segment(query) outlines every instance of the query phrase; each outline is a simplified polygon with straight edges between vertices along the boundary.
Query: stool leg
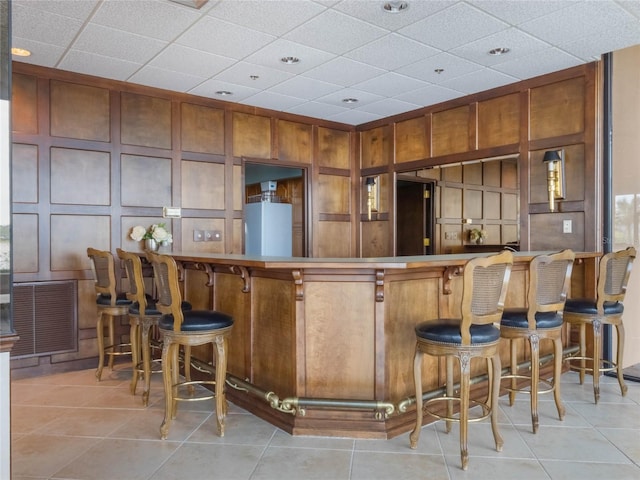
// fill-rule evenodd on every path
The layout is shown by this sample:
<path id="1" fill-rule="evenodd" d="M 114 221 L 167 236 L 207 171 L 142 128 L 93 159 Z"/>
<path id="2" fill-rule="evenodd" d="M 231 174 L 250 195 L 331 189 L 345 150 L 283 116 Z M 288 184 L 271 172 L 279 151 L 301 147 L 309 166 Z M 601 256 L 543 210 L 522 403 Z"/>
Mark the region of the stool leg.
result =
<path id="1" fill-rule="evenodd" d="M 593 384 L 595 403 L 599 403 L 600 393 L 600 388 L 599 383 L 601 360 L 601 354 L 602 338 L 601 334 L 602 330 L 602 324 L 599 319 L 595 319 L 592 323 L 593 329 L 593 335 L 594 339 L 593 344 Z"/>
<path id="2" fill-rule="evenodd" d="M 494 439 L 496 445 L 496 449 L 498 452 L 502 451 L 504 442 L 499 432 L 498 423 L 499 411 L 498 406 L 498 402 L 500 390 L 500 381 L 495 381 L 491 387 L 492 400 L 491 415 L 491 422 Z M 493 377 L 499 380 L 502 368 L 499 351 L 496 351 L 495 355 L 492 358 Z"/>
<path id="3" fill-rule="evenodd" d="M 98 366 L 95 374 L 98 381 L 100 381 L 103 368 L 104 368 L 104 357 L 105 353 L 104 348 L 104 318 L 103 314 L 99 311 L 96 327 L 98 350 Z"/>
<path id="4" fill-rule="evenodd" d="M 138 365 L 140 361 L 139 355 L 140 351 L 139 334 L 139 318 L 130 317 L 130 340 L 131 344 L 132 366 L 132 376 L 130 386 L 130 393 L 135 396 L 139 374 L 138 369 Z"/>
<path id="5" fill-rule="evenodd" d="M 621 321 L 616 325 L 617 333 L 617 357 L 616 361 L 617 371 L 617 376 L 621 391 L 622 396 L 625 396 L 627 393 L 627 387 L 624 381 L 623 372 L 623 356 L 624 350 L 625 332 L 624 327 Z"/>
<path id="6" fill-rule="evenodd" d="M 460 448 L 462 469 L 467 471 L 468 463 L 468 449 L 467 445 L 468 431 L 469 406 L 470 380 L 470 358 L 468 353 L 462 352 L 458 357 L 460 364 L 460 436 Z"/>
<path id="7" fill-rule="evenodd" d="M 531 414 L 533 433 L 537 433 L 539 425 L 538 406 L 539 367 L 539 336 L 536 334 L 530 334 L 529 338 L 531 354 L 531 364 L 530 387 Z"/>
<path id="8" fill-rule="evenodd" d="M 446 395 L 451 399 L 454 395 L 454 360 L 453 356 L 446 356 Z M 451 433 L 452 421 L 448 420 L 453 417 L 453 400 L 447 400 L 447 411 L 446 415 L 448 419 L 445 422 L 445 429 L 446 433 Z"/>
<path id="9" fill-rule="evenodd" d="M 150 389 L 151 373 L 151 353 L 150 336 L 149 334 L 151 326 L 151 321 L 147 318 L 142 319 L 142 336 L 141 340 L 142 356 L 144 381 L 143 400 L 144 407 L 148 405 Z"/>
<path id="10" fill-rule="evenodd" d="M 579 356 L 582 357 L 580 361 L 579 378 L 580 385 L 584 384 L 584 380 L 586 367 L 586 362 L 585 358 L 586 354 L 586 325 L 583 323 L 581 323 L 579 329 Z"/>
<path id="11" fill-rule="evenodd" d="M 179 345 L 173 343 L 165 336 L 162 354 L 164 391 L 165 399 L 165 412 L 163 421 L 160 428 L 161 439 L 166 439 L 173 415 L 173 406 L 174 386 L 173 379 L 176 366 L 174 363 L 174 356 L 176 361 L 177 359 Z"/>
<path id="12" fill-rule="evenodd" d="M 563 420 L 565 415 L 565 408 L 562 403 L 561 396 L 561 386 L 562 364 L 563 345 L 561 336 L 559 335 L 553 339 L 554 347 L 554 370 L 553 379 L 554 397 L 560 421 Z"/>
<path id="13" fill-rule="evenodd" d="M 224 390 L 226 378 L 226 367 L 227 361 L 226 338 L 221 336 L 216 338 L 214 349 L 216 369 L 215 374 L 215 395 L 216 411 L 218 435 L 222 438 L 224 435 L 224 423 L 226 407 L 226 403 Z"/>
<path id="14" fill-rule="evenodd" d="M 184 348 L 184 374 L 186 383 L 191 381 L 191 347 L 187 345 Z M 195 391 L 195 385 L 188 385 L 187 389 L 190 394 L 193 395 Z"/>
<path id="15" fill-rule="evenodd" d="M 423 418 L 422 381 L 422 375 L 421 368 L 423 355 L 416 346 L 413 369 L 414 377 L 414 382 L 416 394 L 415 398 L 416 402 L 416 424 L 410 435 L 410 448 L 416 449 L 418 444 L 422 425 Z"/>
<path id="16" fill-rule="evenodd" d="M 517 345 L 514 339 L 509 339 L 510 347 L 510 373 L 512 376 L 510 380 L 511 385 L 510 386 L 511 389 L 509 393 L 509 403 L 511 407 L 515 403 L 517 383 L 517 379 L 514 377 L 517 373 Z"/>
<path id="17" fill-rule="evenodd" d="M 116 352 L 115 333 L 115 319 L 113 315 L 108 315 L 108 329 L 110 350 L 111 354 L 110 353 L 109 358 L 108 365 L 110 370 L 113 371 L 114 362 L 115 358 L 115 355 L 112 355 Z"/>

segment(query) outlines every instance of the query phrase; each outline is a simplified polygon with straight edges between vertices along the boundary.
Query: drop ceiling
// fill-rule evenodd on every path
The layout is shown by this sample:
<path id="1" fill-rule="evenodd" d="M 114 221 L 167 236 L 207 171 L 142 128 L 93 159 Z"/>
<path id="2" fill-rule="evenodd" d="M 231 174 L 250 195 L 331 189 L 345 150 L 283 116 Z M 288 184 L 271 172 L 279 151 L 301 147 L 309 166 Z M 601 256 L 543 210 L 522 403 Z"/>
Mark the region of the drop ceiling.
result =
<path id="1" fill-rule="evenodd" d="M 31 57 L 13 57 L 17 61 L 96 76 L 353 125 L 357 125 L 596 60 L 605 53 L 640 44 L 640 0 L 535 1 L 523 0 L 471 0 L 465 1 L 407 0 L 408 8 L 398 13 L 387 13 L 382 6 L 402 3 L 373 0 L 259 0 L 209 0 L 199 9 L 171 0 L 12 0 L 12 46 L 31 50 Z M 509 47 L 508 54 L 493 56 L 488 53 L 493 48 Z M 300 61 L 289 65 L 280 59 L 293 56 Z M 197 0 L 179 0 L 191 5 Z"/>

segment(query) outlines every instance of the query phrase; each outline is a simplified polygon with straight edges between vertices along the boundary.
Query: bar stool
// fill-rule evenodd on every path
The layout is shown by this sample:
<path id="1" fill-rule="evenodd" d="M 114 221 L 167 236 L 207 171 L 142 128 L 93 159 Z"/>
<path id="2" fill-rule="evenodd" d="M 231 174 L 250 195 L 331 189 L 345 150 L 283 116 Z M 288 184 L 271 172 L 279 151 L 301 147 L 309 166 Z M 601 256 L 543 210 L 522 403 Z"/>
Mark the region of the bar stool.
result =
<path id="1" fill-rule="evenodd" d="M 87 250 L 87 254 L 91 261 L 91 266 L 95 281 L 94 285 L 96 293 L 96 303 L 98 310 L 98 317 L 96 326 L 98 349 L 98 367 L 95 374 L 98 381 L 100 381 L 104 364 L 105 355 L 109 356 L 109 368 L 113 370 L 115 356 L 132 355 L 131 351 L 125 351 L 125 347 L 131 347 L 130 343 L 115 344 L 115 317 L 128 316 L 129 307 L 133 303 L 122 293 L 117 291 L 115 271 L 115 264 L 113 256 L 110 252 L 99 250 L 89 247 Z M 104 341 L 104 327 L 105 317 L 107 322 L 109 343 L 106 347 Z"/>
<path id="2" fill-rule="evenodd" d="M 163 339 L 162 363 L 165 398 L 165 416 L 160 428 L 161 438 L 166 439 L 171 421 L 177 415 L 177 401 L 187 401 L 215 399 L 218 436 L 224 436 L 224 419 L 226 415 L 226 402 L 224 390 L 226 375 L 228 337 L 231 333 L 233 325 L 233 318 L 223 313 L 210 310 L 194 310 L 182 311 L 181 306 L 181 297 L 177 264 L 171 256 L 158 254 L 148 251 L 147 256 L 153 267 L 158 296 L 156 307 L 163 315 L 158 323 Z M 215 366 L 215 381 L 190 381 L 189 369 L 190 369 L 189 355 L 185 354 L 185 373 L 186 381 L 179 381 L 179 346 L 183 346 L 188 350 L 191 346 L 213 344 L 213 359 Z M 179 395 L 179 386 L 192 386 L 196 384 L 215 384 L 215 394 L 196 397 Z"/>
<path id="3" fill-rule="evenodd" d="M 592 372 L 595 403 L 597 404 L 600 396 L 599 377 L 601 373 L 616 370 L 622 396 L 626 395 L 627 387 L 624 382 L 622 369 L 625 337 L 622 317 L 624 309 L 623 301 L 636 252 L 635 248 L 629 246 L 627 249 L 606 254 L 600 260 L 597 284 L 597 298 L 586 298 L 568 299 L 565 306 L 564 319 L 568 324 L 579 326 L 579 354 L 567 358 L 571 369 L 580 373 L 580 384 L 583 384 L 585 372 Z M 602 324 L 615 325 L 617 332 L 617 358 L 615 362 L 602 359 Z M 587 357 L 586 344 L 586 325 L 592 325 L 593 335 L 592 355 Z M 587 362 L 591 362 L 591 367 L 587 367 Z"/>
<path id="4" fill-rule="evenodd" d="M 131 348 L 134 366 L 130 389 L 133 396 L 135 394 L 140 374 L 143 375 L 144 383 L 143 396 L 142 394 L 143 405 L 148 405 L 152 367 L 151 343 L 150 332 L 151 328 L 157 326 L 162 313 L 155 308 L 155 301 L 145 293 L 145 286 L 141 260 L 139 255 L 116 248 L 117 255 L 123 262 L 129 282 L 129 289 L 125 296 L 133 302 L 128 308 L 131 330 Z M 162 371 L 157 368 L 156 372 Z"/>
<path id="5" fill-rule="evenodd" d="M 416 391 L 416 425 L 410 436 L 410 447 L 417 448 L 423 419 L 422 376 L 422 360 L 424 354 L 446 358 L 446 396 L 431 399 L 424 403 L 425 410 L 437 418 L 445 420 L 448 433 L 453 421 L 460 423 L 460 445 L 462 469 L 466 471 L 468 464 L 467 435 L 468 422 L 481 420 L 490 417 L 497 452 L 502 450 L 503 442 L 498 429 L 498 401 L 500 386 L 501 365 L 498 346 L 501 332 L 494 324 L 499 322 L 502 315 L 513 258 L 511 251 L 504 251 L 499 254 L 471 259 L 464 267 L 461 312 L 461 318 L 441 318 L 420 323 L 415 329 L 417 338 L 414 362 L 414 379 Z M 486 403 L 470 401 L 470 362 L 473 357 L 485 357 L 492 368 L 488 370 L 489 391 Z M 453 371 L 453 359 L 458 358 L 460 370 L 460 397 L 454 397 Z M 441 415 L 427 408 L 435 403 L 446 401 L 446 414 Z M 482 407 L 482 413 L 477 417 L 469 418 L 469 403 Z M 454 401 L 459 403 L 459 415 L 454 417 L 452 405 Z"/>
<path id="6" fill-rule="evenodd" d="M 532 425 L 535 434 L 539 425 L 538 410 L 538 394 L 553 392 L 559 417 L 562 421 L 566 411 L 561 401 L 560 388 L 563 348 L 562 343 L 563 311 L 570 282 L 575 253 L 568 249 L 554 254 L 536 256 L 529 265 L 529 283 L 527 297 L 527 308 L 509 308 L 504 310 L 501 321 L 500 336 L 510 342 L 510 374 L 501 376 L 505 379 L 510 379 L 509 396 L 510 405 L 514 404 L 516 392 L 526 392 L 530 394 Z M 550 339 L 554 346 L 554 358 L 553 383 L 540 378 L 539 369 L 539 344 L 542 339 Z M 517 339 L 526 339 L 530 346 L 531 358 L 531 375 L 518 374 Z M 527 386 L 519 389 L 516 383 L 523 379 L 527 380 Z M 547 388 L 540 390 L 540 383 L 544 384 Z"/>

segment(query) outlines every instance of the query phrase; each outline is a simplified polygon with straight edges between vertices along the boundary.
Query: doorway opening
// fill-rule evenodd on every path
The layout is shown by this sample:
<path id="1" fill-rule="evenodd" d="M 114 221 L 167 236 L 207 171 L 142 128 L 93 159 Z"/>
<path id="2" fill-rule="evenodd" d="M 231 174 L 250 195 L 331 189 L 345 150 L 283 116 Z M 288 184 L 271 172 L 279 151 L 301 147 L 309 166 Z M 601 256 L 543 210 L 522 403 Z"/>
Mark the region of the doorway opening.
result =
<path id="1" fill-rule="evenodd" d="M 406 176 L 398 175 L 396 181 L 396 256 L 431 255 L 434 251 L 434 240 L 433 235 L 435 228 L 434 204 L 433 200 L 434 196 L 435 184 L 433 180 L 412 176 Z"/>
<path id="2" fill-rule="evenodd" d="M 286 236 L 291 235 L 291 256 L 298 257 L 308 257 L 307 213 L 308 209 L 306 192 L 308 173 L 306 168 L 293 167 L 273 164 L 250 160 L 243 160 L 244 195 L 243 202 L 243 213 L 245 222 L 247 217 L 247 205 L 264 200 L 274 201 L 291 205 L 291 224 L 285 224 L 284 231 L 278 233 Z M 267 189 L 265 182 L 271 182 L 265 195 L 262 190 Z M 246 237 L 242 245 L 246 245 Z"/>

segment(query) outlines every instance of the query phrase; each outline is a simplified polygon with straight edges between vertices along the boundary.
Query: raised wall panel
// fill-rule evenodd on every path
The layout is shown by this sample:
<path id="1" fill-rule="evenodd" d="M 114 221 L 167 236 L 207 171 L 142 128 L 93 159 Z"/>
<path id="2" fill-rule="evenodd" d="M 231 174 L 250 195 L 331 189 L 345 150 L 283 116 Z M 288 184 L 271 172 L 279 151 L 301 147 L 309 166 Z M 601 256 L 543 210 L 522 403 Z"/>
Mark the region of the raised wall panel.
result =
<path id="1" fill-rule="evenodd" d="M 482 184 L 486 186 L 495 187 L 502 187 L 502 164 L 505 162 L 497 161 L 489 161 L 487 162 L 483 162 L 482 166 L 483 170 L 482 179 Z"/>
<path id="2" fill-rule="evenodd" d="M 389 226 L 389 221 L 365 221 L 360 222 L 362 243 L 361 248 L 361 257 L 375 257 L 390 256 L 392 253 L 389 244 L 389 236 L 388 232 Z"/>
<path id="3" fill-rule="evenodd" d="M 499 97 L 484 101 L 478 102 L 478 147 L 481 149 L 518 143 L 520 139 L 520 95 L 516 93 Z"/>
<path id="4" fill-rule="evenodd" d="M 91 267 L 86 253 L 87 247 L 111 251 L 111 217 L 104 215 L 50 215 L 51 231 L 50 250 L 51 254 L 51 271 L 87 270 Z"/>
<path id="5" fill-rule="evenodd" d="M 37 273 L 39 270 L 39 257 L 38 252 L 39 238 L 38 215 L 34 214 L 13 214 L 12 219 L 13 238 L 14 240 L 12 244 L 13 268 L 14 273 Z"/>
<path id="6" fill-rule="evenodd" d="M 518 175 L 518 162 L 501 162 L 502 174 L 502 181 L 501 186 L 504 188 L 517 189 L 519 184 Z"/>
<path id="7" fill-rule="evenodd" d="M 441 189 L 441 217 L 446 218 L 462 218 L 462 194 L 463 188 L 443 187 Z"/>
<path id="8" fill-rule="evenodd" d="M 346 177 L 331 175 L 319 175 L 317 186 L 317 211 L 320 213 L 341 213 L 346 214 L 350 213 L 350 178 Z"/>
<path id="9" fill-rule="evenodd" d="M 416 118 L 396 123 L 395 159 L 396 163 L 401 163 L 429 157 L 429 142 L 425 116 L 421 116 Z"/>
<path id="10" fill-rule="evenodd" d="M 122 92 L 121 97 L 121 141 L 125 144 L 170 149 L 172 145 L 171 125 L 171 101 L 161 98 Z"/>
<path id="11" fill-rule="evenodd" d="M 463 167 L 459 165 L 454 166 L 447 166 L 440 169 L 441 173 L 442 180 L 448 182 L 463 183 Z"/>
<path id="12" fill-rule="evenodd" d="M 469 114 L 470 106 L 463 106 L 435 113 L 432 116 L 432 150 L 433 156 L 438 156 L 456 153 L 465 152 L 469 150 Z"/>
<path id="13" fill-rule="evenodd" d="M 174 230 L 171 218 L 136 216 L 122 216 L 120 224 L 122 235 L 121 244 L 121 248 L 127 251 L 142 252 L 144 251 L 144 242 L 131 239 L 130 234 L 133 228 L 134 227 L 139 225 L 148 228 L 154 224 L 163 224 L 169 233 L 173 234 Z M 160 246 L 160 253 L 170 250 L 171 247 L 167 246 Z"/>
<path id="14" fill-rule="evenodd" d="M 361 132 L 361 169 L 386 165 L 390 163 L 389 157 L 390 151 L 389 146 L 390 142 L 391 132 L 390 127 L 384 126 Z"/>
<path id="15" fill-rule="evenodd" d="M 162 207 L 171 205 L 172 194 L 171 158 L 152 157 L 133 155 L 121 155 L 121 205 L 132 206 Z"/>
<path id="16" fill-rule="evenodd" d="M 464 205 L 462 217 L 465 218 L 474 218 L 476 219 L 483 218 L 483 191 L 469 188 L 464 188 Z"/>
<path id="17" fill-rule="evenodd" d="M 12 166 L 11 170 L 12 180 L 12 201 L 19 203 L 38 203 L 39 196 L 38 169 L 38 147 L 34 145 L 13 144 L 12 153 Z"/>
<path id="18" fill-rule="evenodd" d="M 227 233 L 225 229 L 225 220 L 221 218 L 182 218 L 182 233 L 182 250 L 187 251 L 221 253 L 225 253 L 225 239 Z M 193 242 L 193 230 L 216 230 L 220 232 L 222 237 L 221 241 Z"/>
<path id="19" fill-rule="evenodd" d="M 290 162 L 294 162 L 310 164 L 312 161 L 312 129 L 311 125 L 281 120 L 278 123 L 278 156 L 279 160 Z"/>
<path id="20" fill-rule="evenodd" d="M 51 148 L 50 158 L 51 166 L 50 180 L 51 192 L 51 202 L 55 204 L 100 205 L 111 205 L 110 153 L 106 152 L 101 152 L 59 148 Z"/>
<path id="21" fill-rule="evenodd" d="M 530 138 L 534 140 L 538 139 L 579 133 L 584 131 L 585 111 L 585 77 L 579 77 L 530 89 Z"/>
<path id="22" fill-rule="evenodd" d="M 483 209 L 483 218 L 488 219 L 501 219 L 501 195 L 499 192 L 485 191 L 483 197 L 482 203 Z"/>
<path id="23" fill-rule="evenodd" d="M 347 222 L 323 221 L 315 225 L 314 234 L 317 239 L 317 245 L 318 257 L 337 257 L 341 258 L 353 256 L 350 247 L 350 243 L 347 239 L 351 238 L 351 223 Z"/>
<path id="24" fill-rule="evenodd" d="M 33 76 L 16 73 L 12 74 L 12 106 L 11 110 L 12 116 L 12 131 L 16 133 L 27 134 L 34 134 L 38 133 L 38 97 L 37 78 Z"/>
<path id="25" fill-rule="evenodd" d="M 375 324 L 369 320 L 374 317 L 375 300 L 373 284 L 369 282 L 311 282 L 305 282 L 305 298 L 304 302 L 305 334 L 304 343 L 307 357 L 315 359 L 306 367 L 306 396 L 320 398 L 373 398 L 375 383 Z M 359 341 L 354 343 L 352 339 L 357 337 Z M 327 302 L 327 297 L 333 301 Z"/>
<path id="26" fill-rule="evenodd" d="M 511 242 L 518 242 L 520 239 L 518 232 L 518 225 L 502 225 L 502 241 L 504 245 Z"/>
<path id="27" fill-rule="evenodd" d="M 318 127 L 317 132 L 317 164 L 323 167 L 327 167 L 347 169 L 351 169 L 351 162 L 350 143 L 351 135 L 349 132 L 331 129 L 324 127 Z"/>
<path id="28" fill-rule="evenodd" d="M 242 166 L 238 165 L 233 165 L 233 210 L 242 210 L 243 206 L 243 185 Z"/>
<path id="29" fill-rule="evenodd" d="M 531 231 L 530 246 L 530 251 L 547 250 L 554 250 L 560 248 L 569 248 L 580 252 L 585 250 L 584 233 L 584 212 L 564 212 L 560 215 L 554 213 L 530 215 L 530 227 Z M 572 233 L 569 234 L 563 233 L 563 220 L 572 220 Z"/>
<path id="30" fill-rule="evenodd" d="M 482 163 L 471 163 L 463 166 L 463 181 L 465 184 L 476 185 L 483 185 L 483 167 Z"/>
<path id="31" fill-rule="evenodd" d="M 271 158 L 271 123 L 268 117 L 259 116 L 235 112 L 233 114 L 233 156 L 240 157 Z"/>
<path id="32" fill-rule="evenodd" d="M 61 137 L 108 142 L 111 136 L 110 127 L 109 89 L 52 80 L 50 84 L 50 125 L 51 135 Z"/>
<path id="33" fill-rule="evenodd" d="M 502 193 L 502 220 L 517 220 L 518 216 L 518 210 L 519 206 L 518 201 L 518 195 L 514 193 Z"/>
<path id="34" fill-rule="evenodd" d="M 224 115 L 224 110 L 205 106 L 186 103 L 181 103 L 181 149 L 185 151 L 214 154 L 224 154 L 224 138 L 225 134 Z"/>
<path id="35" fill-rule="evenodd" d="M 181 161 L 182 177 L 182 207 L 187 208 L 210 209 L 219 209 L 224 210 L 225 206 L 224 200 L 225 192 L 225 168 L 224 164 L 202 162 L 186 161 Z"/>

